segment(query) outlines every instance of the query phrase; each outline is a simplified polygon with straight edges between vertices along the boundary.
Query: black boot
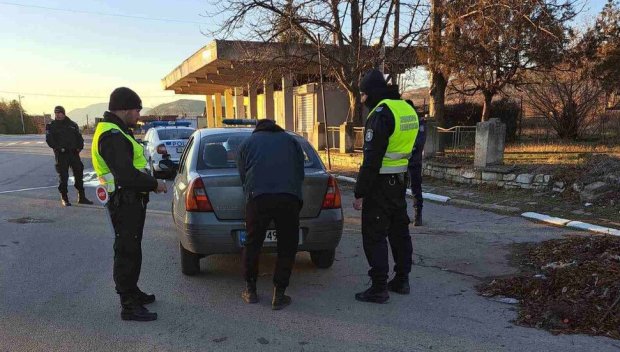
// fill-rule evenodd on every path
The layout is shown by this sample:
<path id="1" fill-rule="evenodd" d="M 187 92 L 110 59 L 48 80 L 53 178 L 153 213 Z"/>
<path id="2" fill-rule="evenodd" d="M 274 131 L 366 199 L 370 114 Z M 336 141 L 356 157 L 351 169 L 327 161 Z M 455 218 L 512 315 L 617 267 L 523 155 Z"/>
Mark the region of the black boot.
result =
<path id="1" fill-rule="evenodd" d="M 67 206 L 71 206 L 71 204 L 68 198 L 68 197 L 67 193 L 61 193 L 61 201 L 62 205 L 66 207 Z"/>
<path id="2" fill-rule="evenodd" d="M 136 301 L 141 305 L 151 304 L 151 303 L 155 302 L 155 295 L 153 294 L 147 294 L 143 292 L 139 289 L 138 292 L 135 296 Z"/>
<path id="3" fill-rule="evenodd" d="M 397 274 L 388 284 L 388 290 L 396 293 L 405 295 L 410 294 L 410 288 L 408 276 L 402 276 Z"/>
<path id="4" fill-rule="evenodd" d="M 246 281 L 246 287 L 242 293 L 241 296 L 242 298 L 246 303 L 251 304 L 258 303 L 258 299 L 256 285 L 256 281 L 254 280 L 249 280 L 251 281 Z"/>
<path id="5" fill-rule="evenodd" d="M 78 204 L 83 204 L 92 205 L 93 203 L 93 202 L 86 198 L 84 190 L 80 190 L 82 191 L 78 191 Z"/>
<path id="6" fill-rule="evenodd" d="M 387 290 L 387 285 L 380 285 L 373 283 L 370 288 L 362 292 L 355 294 L 355 299 L 362 302 L 379 303 L 379 304 L 386 303 L 389 299 L 389 294 Z"/>
<path id="7" fill-rule="evenodd" d="M 414 220 L 414 226 L 422 226 L 422 208 L 420 207 L 416 208 L 415 207 Z"/>
<path id="8" fill-rule="evenodd" d="M 291 297 L 288 296 L 284 294 L 285 290 L 285 288 L 274 287 L 274 290 L 272 302 L 272 309 L 275 310 L 280 310 L 291 304 L 292 300 Z"/>
<path id="9" fill-rule="evenodd" d="M 146 308 L 141 305 L 136 303 L 133 303 L 129 305 L 123 305 L 121 315 L 122 320 L 147 321 L 153 321 L 157 319 L 157 313 L 149 312 Z"/>

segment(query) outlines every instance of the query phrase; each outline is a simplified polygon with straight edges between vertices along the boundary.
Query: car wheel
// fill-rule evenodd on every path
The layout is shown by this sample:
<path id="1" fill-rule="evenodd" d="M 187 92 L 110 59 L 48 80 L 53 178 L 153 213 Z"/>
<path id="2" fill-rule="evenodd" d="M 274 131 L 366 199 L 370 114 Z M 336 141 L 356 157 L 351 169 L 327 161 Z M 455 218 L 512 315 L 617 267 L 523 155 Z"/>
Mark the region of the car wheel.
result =
<path id="1" fill-rule="evenodd" d="M 186 275 L 191 276 L 198 274 L 200 271 L 200 256 L 185 249 L 181 243 L 179 243 L 181 260 L 181 265 L 182 273 Z"/>
<path id="2" fill-rule="evenodd" d="M 319 268 L 325 269 L 332 266 L 335 259 L 335 249 L 331 250 L 311 251 L 310 254 L 313 264 Z"/>

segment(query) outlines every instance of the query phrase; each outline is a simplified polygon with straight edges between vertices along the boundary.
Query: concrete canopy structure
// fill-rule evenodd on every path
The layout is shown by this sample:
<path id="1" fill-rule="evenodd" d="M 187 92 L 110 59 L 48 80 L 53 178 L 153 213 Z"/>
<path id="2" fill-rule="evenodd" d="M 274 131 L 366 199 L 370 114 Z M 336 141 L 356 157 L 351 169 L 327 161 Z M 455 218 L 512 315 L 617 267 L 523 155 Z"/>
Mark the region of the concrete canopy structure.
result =
<path id="1" fill-rule="evenodd" d="M 305 134 L 310 134 L 322 118 L 322 105 L 319 100 L 320 91 L 317 84 L 319 74 L 318 55 L 315 46 L 303 44 L 269 43 L 241 41 L 225 41 L 217 40 L 210 43 L 185 60 L 162 80 L 163 89 L 172 90 L 177 94 L 206 95 L 206 123 L 199 127 L 220 127 L 222 118 L 266 118 L 275 119 L 283 128 Z M 327 121 L 328 126 L 338 126 L 347 120 L 349 106 L 347 94 L 334 83 L 326 82 L 325 87 Z M 405 54 L 406 59 L 393 70 L 401 73 L 415 64 L 416 49 L 410 48 Z"/>

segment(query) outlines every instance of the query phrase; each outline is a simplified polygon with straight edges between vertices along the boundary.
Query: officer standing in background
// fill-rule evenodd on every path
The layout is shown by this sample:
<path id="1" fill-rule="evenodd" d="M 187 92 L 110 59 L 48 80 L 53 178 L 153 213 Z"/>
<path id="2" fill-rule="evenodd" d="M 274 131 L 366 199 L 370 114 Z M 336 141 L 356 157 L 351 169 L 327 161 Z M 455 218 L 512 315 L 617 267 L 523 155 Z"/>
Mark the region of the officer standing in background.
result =
<path id="1" fill-rule="evenodd" d="M 277 259 L 273 279 L 274 288 L 272 300 L 272 310 L 279 310 L 291 304 L 291 298 L 284 294 L 289 282 L 297 251 L 299 238 L 299 216 L 303 203 L 302 188 L 304 177 L 304 155 L 300 143 L 270 119 L 259 120 L 253 133 L 239 147 L 237 164 L 246 198 L 246 221 L 247 235 L 242 254 L 243 269 L 246 287 L 241 296 L 246 303 L 258 303 L 256 284 L 258 274 L 260 253 L 268 227 L 273 220 L 277 236 Z"/>
<path id="2" fill-rule="evenodd" d="M 388 289 L 401 294 L 408 294 L 410 290 L 408 277 L 411 270 L 412 260 L 412 244 L 408 226 L 410 222 L 407 212 L 406 189 L 408 184 L 407 175 L 408 160 L 411 154 L 418 131 L 419 125 L 417 114 L 411 106 L 401 99 L 396 86 L 388 86 L 382 73 L 377 70 L 371 70 L 364 77 L 360 85 L 361 101 L 371 110 L 365 126 L 364 139 L 363 163 L 360 168 L 354 192 L 355 198 L 353 205 L 356 210 L 362 210 L 362 231 L 364 252 L 370 266 L 369 275 L 372 281 L 372 287 L 355 295 L 356 299 L 363 302 L 384 303 L 389 299 Z M 388 283 L 389 263 L 386 237 L 389 238 L 395 264 L 395 277 Z"/>
<path id="3" fill-rule="evenodd" d="M 68 196 L 68 172 L 70 166 L 74 176 L 75 182 L 74 186 L 78 191 L 78 204 L 94 204 L 85 197 L 83 182 L 83 173 L 84 167 L 79 155 L 84 146 L 84 141 L 79 129 L 78 125 L 65 115 L 65 109 L 61 106 L 54 107 L 55 120 L 46 125 L 46 141 L 49 147 L 53 149 L 55 158 L 55 167 L 59 177 L 59 185 L 58 189 L 61 194 L 61 201 L 64 206 L 71 206 Z"/>
<path id="4" fill-rule="evenodd" d="M 411 189 L 413 197 L 414 219 L 414 226 L 422 226 L 422 210 L 423 206 L 422 183 L 422 163 L 424 146 L 426 141 L 426 120 L 422 117 L 419 121 L 419 131 L 417 136 L 415 142 L 411 157 L 409 160 L 408 168 L 410 179 Z M 411 100 L 407 100 L 407 101 L 415 110 L 415 106 Z"/>
<path id="5" fill-rule="evenodd" d="M 151 321 L 157 319 L 157 314 L 148 311 L 143 305 L 154 302 L 156 296 L 142 292 L 137 285 L 141 269 L 142 255 L 141 244 L 146 213 L 146 206 L 149 200 L 149 192 L 153 191 L 159 193 L 167 191 L 165 184 L 146 173 L 147 162 L 143 152 L 143 146 L 137 142 L 129 128 L 134 128 L 139 120 L 142 103 L 138 95 L 130 89 L 122 87 L 114 90 L 110 96 L 109 111 L 105 112 L 103 121 L 97 124 L 91 147 L 92 163 L 102 185 L 106 187 L 109 194 L 107 208 L 115 231 L 113 276 L 122 307 L 121 316 L 122 320 Z"/>

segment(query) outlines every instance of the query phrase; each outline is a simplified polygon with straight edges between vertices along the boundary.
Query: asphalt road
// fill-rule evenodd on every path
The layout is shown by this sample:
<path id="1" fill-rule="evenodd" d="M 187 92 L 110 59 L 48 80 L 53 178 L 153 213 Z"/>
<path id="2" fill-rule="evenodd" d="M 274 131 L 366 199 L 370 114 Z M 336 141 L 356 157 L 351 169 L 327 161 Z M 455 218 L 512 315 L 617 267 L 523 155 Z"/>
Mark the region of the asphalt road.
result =
<path id="1" fill-rule="evenodd" d="M 243 288 L 239 255 L 212 256 L 202 261 L 202 274 L 195 277 L 185 277 L 180 273 L 177 237 L 168 212 L 170 195 L 154 195 L 149 206 L 143 246 L 144 258 L 140 287 L 157 295 L 157 302 L 148 307 L 159 313 L 159 320 L 147 323 L 121 321 L 119 304 L 112 282 L 112 237 L 101 206 L 60 207 L 52 155 L 40 136 L 0 137 L 0 351 L 237 351 L 579 351 L 619 351 L 620 341 L 580 335 L 552 335 L 544 331 L 516 326 L 509 322 L 516 317 L 516 307 L 478 296 L 473 287 L 486 277 L 514 273 L 506 257 L 512 243 L 548 239 L 571 233 L 563 229 L 548 227 L 515 217 L 430 203 L 425 207 L 426 227 L 412 228 L 415 265 L 411 276 L 412 294 L 408 296 L 393 295 L 386 305 L 363 304 L 354 300 L 353 294 L 367 287 L 367 264 L 362 250 L 359 213 L 351 209 L 351 188 L 343 187 L 346 221 L 343 239 L 337 251 L 337 260 L 330 270 L 315 269 L 306 253 L 299 253 L 289 289 L 294 304 L 284 310 L 275 312 L 270 309 L 271 281 L 274 259 L 272 255 L 263 256 L 259 286 L 260 304 L 246 306 L 238 296 Z M 87 149 L 82 154 L 87 170 L 90 166 Z M 76 198 L 75 189 L 70 189 L 72 199 Z"/>

